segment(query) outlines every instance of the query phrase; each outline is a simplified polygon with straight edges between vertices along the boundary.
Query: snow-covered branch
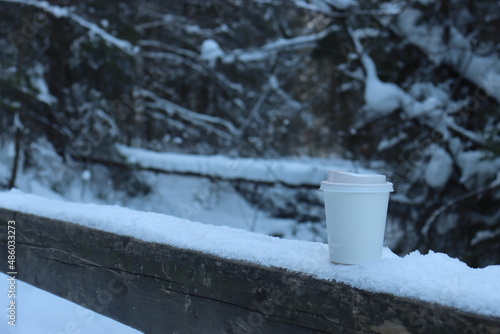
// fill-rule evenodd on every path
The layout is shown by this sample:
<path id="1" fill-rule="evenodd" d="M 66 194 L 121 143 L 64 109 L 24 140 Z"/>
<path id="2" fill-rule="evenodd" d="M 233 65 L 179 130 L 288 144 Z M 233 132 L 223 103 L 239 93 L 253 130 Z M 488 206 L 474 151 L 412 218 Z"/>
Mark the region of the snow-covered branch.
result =
<path id="1" fill-rule="evenodd" d="M 163 59 L 172 61 L 178 64 L 184 64 L 188 66 L 197 72 L 204 75 L 210 75 L 214 77 L 220 85 L 221 84 L 225 88 L 236 93 L 241 94 L 245 92 L 241 84 L 233 82 L 226 77 L 223 73 L 216 71 L 211 70 L 208 66 L 204 66 L 185 55 L 189 54 L 189 50 L 186 50 L 182 56 L 173 52 L 157 51 L 145 51 L 141 52 L 141 57 L 148 59 L 152 59 L 159 60 Z"/>
<path id="2" fill-rule="evenodd" d="M 100 27 L 98 25 L 87 20 L 73 12 L 71 7 L 63 7 L 52 5 L 46 1 L 24 0 L 0 0 L 0 2 L 14 3 L 31 6 L 41 9 L 57 18 L 68 18 L 87 30 L 89 34 L 94 34 L 100 37 L 108 44 L 114 46 L 127 54 L 134 56 L 138 53 L 139 49 L 137 46 L 133 46 L 130 42 L 116 37 L 111 34 Z"/>
<path id="3" fill-rule="evenodd" d="M 476 132 L 475 132 L 465 129 L 457 124 L 451 117 L 446 117 L 445 119 L 445 123 L 447 127 L 459 134 L 475 143 L 481 145 L 482 147 L 485 143 L 484 137 Z"/>
<path id="4" fill-rule="evenodd" d="M 172 44 L 168 44 L 160 41 L 149 39 L 145 40 L 142 40 L 138 42 L 141 47 L 149 47 L 156 48 L 182 56 L 187 57 L 191 59 L 193 59 L 197 58 L 198 54 L 196 52 L 183 48 L 178 47 Z"/>
<path id="5" fill-rule="evenodd" d="M 396 84 L 389 82 L 384 82 L 379 79 L 375 63 L 371 57 L 366 53 L 355 30 L 348 29 L 349 34 L 355 46 L 356 51 L 365 71 L 365 84 L 364 97 L 367 109 L 379 116 L 384 116 L 391 113 L 399 108 L 405 107 L 408 113 L 411 113 L 409 106 L 412 105 L 413 99 L 402 89 Z"/>
<path id="6" fill-rule="evenodd" d="M 308 0 L 310 1 L 302 0 L 253 0 L 253 2 L 264 4 L 271 6 L 283 8 L 284 7 L 293 8 L 306 11 L 312 13 L 322 14 L 329 17 L 341 17 L 343 18 L 357 16 L 391 16 L 398 15 L 403 6 L 401 4 L 397 3 L 391 5 L 387 5 L 380 9 L 358 9 L 358 1 L 354 0 Z"/>
<path id="7" fill-rule="evenodd" d="M 316 188 L 324 178 L 328 169 L 333 168 L 342 169 L 351 168 L 352 162 L 342 159 L 320 160 L 310 159 L 302 161 L 297 159 L 282 159 L 276 160 L 268 159 L 234 158 L 218 155 L 198 155 L 164 152 L 156 152 L 139 148 L 129 147 L 122 145 L 116 145 L 118 150 L 128 163 L 135 164 L 143 168 L 159 170 L 167 173 L 192 174 L 228 180 L 244 180 L 259 183 L 281 183 L 293 187 L 302 186 Z M 370 171 L 363 168 L 364 173 Z"/>
<path id="8" fill-rule="evenodd" d="M 136 96 L 139 97 L 152 100 L 154 102 L 149 102 L 145 101 L 144 104 L 149 107 L 159 109 L 164 111 L 168 114 L 177 116 L 188 122 L 202 126 L 206 128 L 210 125 L 217 125 L 226 128 L 229 132 L 229 134 L 214 127 L 211 127 L 212 131 L 222 137 L 230 139 L 234 136 L 238 136 L 240 132 L 232 123 L 219 117 L 212 116 L 195 112 L 158 96 L 154 93 L 144 89 L 140 88 L 135 91 Z"/>
<path id="9" fill-rule="evenodd" d="M 322 39 L 337 28 L 336 26 L 330 26 L 320 32 L 288 39 L 281 38 L 256 48 L 244 49 L 237 49 L 225 52 L 220 58 L 225 63 L 232 63 L 236 61 L 243 62 L 252 62 L 261 61 L 279 52 L 301 50 L 315 47 L 318 40 Z"/>
<path id="10" fill-rule="evenodd" d="M 500 59 L 496 56 L 481 56 L 474 53 L 469 40 L 453 27 L 450 32 L 450 39 L 449 43 L 443 43 L 442 39 L 444 27 L 440 26 L 431 26 L 424 23 L 418 23 L 422 12 L 407 7 L 399 16 L 397 25 L 401 34 L 410 42 L 425 52 L 432 61 L 438 64 L 444 63 L 450 66 L 463 76 L 474 83 L 485 91 L 489 95 L 500 102 Z M 465 60 L 467 60 L 467 66 L 463 66 Z"/>
<path id="11" fill-rule="evenodd" d="M 372 58 L 366 53 L 360 39 L 367 35 L 367 31 L 352 30 L 348 27 L 348 32 L 354 44 L 356 52 L 365 71 L 365 87 L 364 96 L 367 109 L 379 116 L 384 116 L 400 108 L 404 110 L 407 118 L 422 118 L 441 108 L 441 101 L 432 95 L 426 97 L 423 101 L 419 101 L 413 96 L 396 84 L 391 82 L 384 82 L 379 79 L 376 65 Z M 449 122 L 446 124 L 451 127 L 457 124 Z M 458 126 L 454 126 L 454 130 L 459 131 Z"/>
<path id="12" fill-rule="evenodd" d="M 333 12 L 332 8 L 325 3 L 328 1 L 316 0 L 311 3 L 306 1 L 300 0 L 292 0 L 294 1 L 286 0 L 281 1 L 273 0 L 254 0 L 255 2 L 268 5 L 275 6 L 289 6 L 294 8 L 306 10 L 310 12 L 315 12 L 325 14 L 332 14 Z M 349 0 L 345 1 L 349 3 Z M 340 4 L 343 1 L 339 1 Z"/>

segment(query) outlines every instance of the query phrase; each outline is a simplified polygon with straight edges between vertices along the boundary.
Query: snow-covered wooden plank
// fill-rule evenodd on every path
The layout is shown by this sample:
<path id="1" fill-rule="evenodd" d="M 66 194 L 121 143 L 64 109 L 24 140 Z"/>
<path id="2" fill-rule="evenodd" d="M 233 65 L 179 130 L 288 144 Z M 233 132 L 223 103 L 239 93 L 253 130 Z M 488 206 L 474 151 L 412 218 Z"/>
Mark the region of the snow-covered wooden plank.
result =
<path id="1" fill-rule="evenodd" d="M 340 282 L 317 278 L 281 268 L 269 267 L 256 262 L 231 259 L 190 249 L 141 240 L 122 234 L 112 233 L 71 222 L 0 208 L 0 258 L 6 258 L 6 225 L 9 220 L 16 220 L 18 278 L 29 283 L 147 333 L 393 333 L 449 332 L 464 333 L 500 333 L 500 317 L 490 317 L 469 313 L 442 305 L 356 288 Z M 148 215 L 144 214 L 144 221 L 136 221 L 137 225 L 148 225 Z M 1 261 L 0 270 L 6 272 L 6 261 Z M 256 234 L 255 246 L 260 244 Z M 221 235 L 228 231 L 220 228 Z"/>
<path id="2" fill-rule="evenodd" d="M 397 256 L 387 248 L 383 249 L 382 260 L 355 266 L 339 266 L 329 262 L 328 247 L 325 243 L 282 239 L 265 235 L 228 227 L 203 224 L 167 215 L 133 210 L 116 206 L 74 203 L 45 198 L 13 190 L 6 192 L 0 192 L 0 208 L 16 211 L 73 223 L 107 232 L 131 237 L 148 242 L 169 245 L 176 248 L 187 249 L 231 260 L 244 261 L 270 268 L 280 268 L 290 271 L 298 272 L 317 278 L 342 282 L 354 287 L 373 292 L 382 292 L 405 298 L 411 298 L 461 309 L 468 312 L 500 318 L 500 280 L 500 266 L 491 266 L 480 269 L 470 268 L 464 263 L 445 254 L 432 252 L 424 255 L 416 251 L 402 257 Z"/>

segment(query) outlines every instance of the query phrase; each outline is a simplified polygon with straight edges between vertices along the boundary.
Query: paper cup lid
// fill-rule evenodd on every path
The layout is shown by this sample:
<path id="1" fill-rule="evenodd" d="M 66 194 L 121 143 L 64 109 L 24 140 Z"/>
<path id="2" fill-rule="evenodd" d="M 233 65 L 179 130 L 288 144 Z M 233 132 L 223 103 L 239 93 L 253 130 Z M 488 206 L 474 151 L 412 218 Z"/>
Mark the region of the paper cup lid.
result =
<path id="1" fill-rule="evenodd" d="M 379 174 L 361 174 L 338 170 L 329 170 L 327 180 L 321 182 L 321 190 L 329 191 L 350 192 L 393 192 L 393 184 L 389 182 L 386 182 L 386 176 Z"/>

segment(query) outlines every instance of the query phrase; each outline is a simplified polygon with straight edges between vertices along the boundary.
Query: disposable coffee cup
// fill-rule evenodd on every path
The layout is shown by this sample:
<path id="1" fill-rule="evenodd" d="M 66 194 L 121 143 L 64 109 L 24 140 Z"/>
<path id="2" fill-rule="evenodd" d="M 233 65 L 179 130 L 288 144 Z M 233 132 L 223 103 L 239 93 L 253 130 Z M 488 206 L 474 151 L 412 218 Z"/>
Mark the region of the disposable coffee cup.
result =
<path id="1" fill-rule="evenodd" d="M 381 260 L 389 197 L 389 193 L 393 191 L 393 184 L 386 181 L 385 175 L 373 174 L 360 174 L 337 170 L 329 170 L 327 181 L 322 181 L 320 189 L 324 191 L 324 197 L 330 260 L 331 262 L 341 264 L 359 264 L 364 262 Z"/>

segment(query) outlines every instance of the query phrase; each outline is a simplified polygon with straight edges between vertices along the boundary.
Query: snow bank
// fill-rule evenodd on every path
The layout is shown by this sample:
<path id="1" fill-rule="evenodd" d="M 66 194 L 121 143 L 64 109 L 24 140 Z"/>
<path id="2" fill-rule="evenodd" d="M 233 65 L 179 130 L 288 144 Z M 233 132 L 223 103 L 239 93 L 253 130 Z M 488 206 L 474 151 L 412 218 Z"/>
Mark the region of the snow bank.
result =
<path id="1" fill-rule="evenodd" d="M 0 192 L 0 207 L 68 221 L 109 232 L 130 236 L 147 241 L 167 244 L 175 247 L 194 250 L 230 259 L 248 261 L 268 267 L 276 267 L 304 273 L 318 278 L 338 281 L 366 290 L 385 293 L 437 303 L 484 315 L 500 317 L 500 266 L 492 266 L 482 269 L 472 269 L 465 264 L 444 254 L 430 252 L 427 256 L 414 252 L 402 258 L 393 254 L 389 249 L 384 248 L 383 260 L 354 266 L 336 265 L 329 262 L 327 245 L 322 243 L 280 239 L 227 227 L 218 227 L 160 214 L 136 211 L 115 206 L 101 206 L 93 204 L 79 204 L 48 199 L 23 193 L 17 190 L 6 192 Z"/>
<path id="2" fill-rule="evenodd" d="M 0 333 L 5 334 L 38 334 L 42 333 L 47 334 L 82 334 L 86 333 L 99 334 L 119 333 L 122 334 L 139 334 L 142 333 L 128 326 L 71 302 L 67 300 L 18 280 L 15 283 L 19 292 L 18 300 L 21 305 L 16 309 L 18 320 L 15 327 L 7 324 L 7 319 L 0 321 Z M 8 284 L 1 283 L 0 286 L 0 296 L 7 296 L 8 292 Z M 0 272 L 0 281 L 5 283 L 8 276 Z"/>
<path id="3" fill-rule="evenodd" d="M 352 170 L 352 161 L 340 159 L 319 162 L 311 159 L 307 161 L 295 160 L 272 160 L 245 158 L 231 158 L 219 155 L 195 155 L 176 153 L 155 152 L 138 148 L 133 148 L 120 145 L 116 145 L 119 151 L 129 163 L 138 165 L 144 168 L 151 168 L 174 173 L 196 174 L 227 179 L 243 179 L 258 182 L 281 183 L 294 186 L 319 186 L 321 181 L 326 179 L 327 169 L 339 169 Z M 359 169 L 360 173 L 368 173 L 371 171 L 364 169 Z"/>

